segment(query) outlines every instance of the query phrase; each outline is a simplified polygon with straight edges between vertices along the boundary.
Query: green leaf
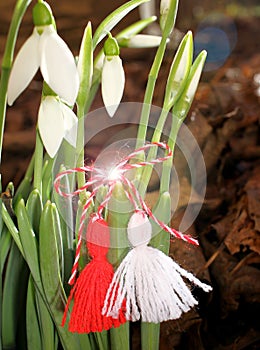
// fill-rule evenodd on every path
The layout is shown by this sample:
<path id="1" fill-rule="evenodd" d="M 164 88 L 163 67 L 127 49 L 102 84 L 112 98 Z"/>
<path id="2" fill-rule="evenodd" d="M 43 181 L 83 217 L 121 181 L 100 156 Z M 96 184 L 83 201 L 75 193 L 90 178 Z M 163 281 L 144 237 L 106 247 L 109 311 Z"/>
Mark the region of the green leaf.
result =
<path id="1" fill-rule="evenodd" d="M 41 277 L 45 295 L 50 307 L 53 307 L 55 304 L 55 310 L 57 308 L 61 310 L 63 309 L 66 298 L 63 289 L 61 281 L 59 261 L 57 241 L 57 231 L 57 224 L 55 221 L 56 213 L 54 218 L 53 206 L 52 203 L 48 201 L 45 206 L 43 210 L 40 222 L 39 249 L 39 257 Z"/>
<path id="2" fill-rule="evenodd" d="M 36 289 L 35 293 L 36 301 L 35 299 L 38 313 L 40 329 L 42 344 L 42 349 L 56 350 L 57 349 L 56 338 L 56 330 L 53 321 L 51 317 L 50 312 L 47 307 L 47 305 L 43 299 L 42 295 L 39 293 L 37 289 Z"/>
<path id="3" fill-rule="evenodd" d="M 126 350 L 130 349 L 130 335 L 129 322 L 127 322 L 118 327 L 110 329 L 110 335 L 111 345 L 111 349 L 116 350 L 122 350 L 122 349 Z"/>
<path id="4" fill-rule="evenodd" d="M 56 158 L 50 158 L 46 153 L 42 173 L 42 203 L 45 204 L 47 200 L 50 200 L 51 198 L 52 189 L 53 179 L 52 177 L 53 173 L 54 159 Z"/>
<path id="5" fill-rule="evenodd" d="M 0 350 L 2 350 L 2 297 L 3 281 L 3 275 L 1 272 L 0 279 Z M 0 262 L 0 270 L 2 271 L 3 268 L 1 264 L 1 260 Z"/>
<path id="6" fill-rule="evenodd" d="M 16 211 L 18 226 L 20 233 L 20 237 L 24 253 L 25 259 L 27 263 L 32 274 L 34 280 L 38 286 L 41 286 L 41 282 L 39 266 L 38 251 L 38 245 L 36 237 L 31 225 L 28 213 L 22 198 L 17 205 Z"/>
<path id="7" fill-rule="evenodd" d="M 153 209 L 153 213 L 156 218 L 166 224 L 170 223 L 171 215 L 171 198 L 169 192 L 165 192 L 161 194 L 160 194 L 159 198 Z M 158 225 L 152 220 L 151 221 L 153 236 L 152 240 L 150 241 L 150 245 L 162 251 L 166 254 L 169 255 L 170 239 L 169 233 L 161 229 L 162 228 Z"/>
<path id="8" fill-rule="evenodd" d="M 114 11 L 107 16 L 100 24 L 95 32 L 93 39 L 93 47 L 94 49 L 97 45 L 107 34 L 109 32 L 131 11 L 137 7 L 141 4 L 148 1 L 149 0 L 132 0 L 128 2 L 119 7 Z"/>
<path id="9" fill-rule="evenodd" d="M 53 217 L 54 225 L 55 225 L 54 229 L 56 236 L 57 247 L 60 270 L 61 278 L 63 281 L 64 277 L 64 260 L 63 241 L 61 227 L 60 219 L 59 214 L 55 205 L 53 205 Z"/>
<path id="10" fill-rule="evenodd" d="M 127 236 L 127 227 L 130 215 L 133 209 L 131 205 L 124 192 L 122 184 L 118 182 L 115 187 L 113 192 L 112 197 L 109 203 L 108 218 L 108 222 L 110 229 L 110 245 L 111 247 L 108 254 L 108 259 L 114 266 L 118 266 L 127 253 L 128 251 L 129 242 Z M 123 349 L 125 350 L 130 349 L 130 341 L 129 324 L 128 322 L 117 328 L 112 328 L 110 331 L 111 349 L 115 350 L 119 350 Z"/>
<path id="11" fill-rule="evenodd" d="M 63 229 L 67 227 L 66 231 L 63 234 L 63 244 L 65 250 L 68 246 L 68 249 L 73 249 L 73 229 L 74 225 L 73 210 L 73 203 L 71 197 L 65 198 L 57 193 L 56 191 L 53 191 L 53 197 L 59 211 L 61 219 L 65 222 L 62 224 Z M 63 175 L 62 186 L 64 193 L 71 193 L 73 190 L 73 185 L 75 181 L 74 173 L 73 176 Z M 60 167 L 60 172 L 67 170 L 63 167 Z"/>
<path id="12" fill-rule="evenodd" d="M 30 221 L 32 228 L 38 239 L 39 235 L 39 225 L 42 209 L 43 209 L 41 197 L 39 191 L 35 188 L 30 194 L 27 201 L 26 206 L 26 207 Z"/>
<path id="13" fill-rule="evenodd" d="M 4 227 L 2 231 L 2 234 L 0 240 L 0 264 L 1 268 L 0 272 L 3 273 L 3 269 L 11 246 L 12 241 L 12 237 L 10 233 L 6 227 Z"/>
<path id="14" fill-rule="evenodd" d="M 32 277 L 31 274 L 29 279 L 28 286 L 27 294 L 26 311 L 26 322 L 27 338 L 28 350 L 45 350 L 42 346 L 41 338 L 41 334 L 36 304 L 35 295 L 35 290 Z"/>
<path id="15" fill-rule="evenodd" d="M 96 342 L 98 346 L 98 350 L 110 350 L 109 339 L 109 332 L 107 331 L 103 331 L 101 332 L 97 332 L 93 333 L 96 340 Z"/>
<path id="16" fill-rule="evenodd" d="M 110 249 L 108 255 L 109 260 L 113 265 L 113 266 L 117 267 L 127 253 L 129 248 L 129 243 L 127 235 L 127 227 L 130 216 L 133 210 L 133 208 L 125 194 L 122 183 L 118 182 L 115 186 L 112 195 L 111 199 L 108 206 L 108 222 L 110 230 Z"/>
<path id="17" fill-rule="evenodd" d="M 20 238 L 19 233 L 15 225 L 6 208 L 4 204 L 2 202 L 2 217 L 5 224 L 12 236 L 19 250 L 24 257 L 24 253 Z"/>
<path id="18" fill-rule="evenodd" d="M 44 207 L 40 222 L 40 237 L 39 244 L 40 266 L 42 281 L 47 303 L 58 332 L 64 350 L 84 350 L 91 350 L 90 343 L 87 335 L 79 335 L 68 331 L 66 326 L 61 328 L 61 323 L 66 302 L 66 296 L 61 281 L 58 252 L 57 239 L 57 233 L 56 231 L 58 226 L 57 221 L 56 206 L 48 201 Z"/>
<path id="19" fill-rule="evenodd" d="M 77 245 L 78 239 L 78 235 L 81 218 L 85 203 L 85 201 L 89 198 L 90 192 L 86 192 L 86 198 L 83 202 L 79 199 L 76 219 L 75 232 L 77 232 L 76 238 L 75 241 L 75 246 Z M 79 262 L 79 270 L 82 270 L 89 261 L 89 257 L 87 251 L 86 244 L 82 244 L 81 247 L 80 257 Z M 93 211 L 94 203 L 92 203 L 85 214 L 84 220 L 83 237 L 83 242 L 85 241 L 84 232 L 86 232 L 87 225 L 88 219 L 90 215 Z M 100 192 L 102 192 L 102 188 L 101 187 Z"/>
<path id="20" fill-rule="evenodd" d="M 153 17 L 146 18 L 136 22 L 129 26 L 123 30 L 117 35 L 116 34 L 116 38 L 118 41 L 119 45 L 121 45 L 122 41 L 125 39 L 129 39 L 139 33 L 156 20 L 158 18 L 155 16 L 151 16 Z"/>
<path id="21" fill-rule="evenodd" d="M 3 286 L 2 307 L 2 342 L 3 348 L 16 348 L 16 339 L 17 329 L 19 326 L 18 322 L 21 310 L 21 308 L 24 303 L 25 291 L 27 287 L 28 273 L 28 269 L 26 268 L 26 264 L 19 251 L 14 241 L 13 240 L 12 245 L 8 259 Z"/>
<path id="22" fill-rule="evenodd" d="M 27 199 L 31 191 L 32 187 L 31 180 L 27 178 L 24 178 L 21 182 L 15 194 L 14 199 L 14 207 L 15 207 L 17 202 L 19 202 L 21 198 Z"/>
<path id="23" fill-rule="evenodd" d="M 93 73 L 93 54 L 92 31 L 91 24 L 90 21 L 85 29 L 81 45 L 79 54 L 78 67 L 80 78 L 80 86 L 78 95 L 77 100 L 78 105 L 84 110 L 86 104 L 89 97 L 89 93 L 91 85 Z"/>

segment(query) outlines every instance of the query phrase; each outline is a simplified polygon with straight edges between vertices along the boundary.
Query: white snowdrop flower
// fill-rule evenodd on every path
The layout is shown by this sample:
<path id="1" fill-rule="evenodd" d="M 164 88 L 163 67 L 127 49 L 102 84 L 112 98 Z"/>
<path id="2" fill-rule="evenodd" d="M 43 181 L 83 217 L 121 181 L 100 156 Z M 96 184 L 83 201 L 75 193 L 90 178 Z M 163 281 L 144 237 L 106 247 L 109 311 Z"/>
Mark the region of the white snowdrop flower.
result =
<path id="1" fill-rule="evenodd" d="M 73 147 L 76 147 L 77 135 L 77 130 L 78 120 L 76 116 L 72 110 L 65 104 L 60 101 L 57 97 L 53 96 L 47 96 L 42 99 L 39 110 L 38 117 L 38 126 L 41 138 L 47 152 L 52 159 L 55 156 L 60 146 L 64 137 Z"/>
<path id="2" fill-rule="evenodd" d="M 156 47 L 160 45 L 161 40 L 161 36 L 151 35 L 142 34 L 138 34 L 130 38 L 127 42 L 127 47 L 132 48 L 147 48 Z"/>
<path id="3" fill-rule="evenodd" d="M 25 89 L 27 87 L 37 71 L 40 68 L 43 78 L 55 93 L 57 93 L 64 101 L 70 105 L 75 103 L 79 87 L 79 78 L 74 57 L 67 45 L 57 33 L 53 25 L 49 24 L 50 25 L 39 26 L 35 26 L 33 32 L 23 45 L 18 53 L 13 65 L 9 79 L 7 95 L 8 99 L 8 104 L 11 106 L 16 99 Z"/>
<path id="4" fill-rule="evenodd" d="M 119 56 L 119 48 L 115 38 L 109 37 L 106 42 L 104 46 L 104 52 L 105 54 L 103 66 L 101 80 L 101 91 L 104 104 L 107 111 L 110 117 L 113 117 L 119 105 L 122 98 L 124 89 L 125 81 L 125 76 L 122 61 Z"/>

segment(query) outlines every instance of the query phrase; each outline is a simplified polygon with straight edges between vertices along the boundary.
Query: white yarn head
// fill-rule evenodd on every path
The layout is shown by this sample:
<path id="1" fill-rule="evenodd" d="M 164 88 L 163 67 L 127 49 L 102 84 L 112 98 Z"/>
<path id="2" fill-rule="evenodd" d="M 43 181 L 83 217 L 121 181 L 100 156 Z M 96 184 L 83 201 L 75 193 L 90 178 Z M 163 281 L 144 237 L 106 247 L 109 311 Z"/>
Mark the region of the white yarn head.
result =
<path id="1" fill-rule="evenodd" d="M 146 245 L 148 244 L 151 238 L 152 234 L 152 227 L 150 222 L 146 214 L 142 211 L 136 211 L 131 217 L 129 221 L 127 230 L 128 236 L 128 238 L 132 246 L 135 247 L 139 246 Z"/>

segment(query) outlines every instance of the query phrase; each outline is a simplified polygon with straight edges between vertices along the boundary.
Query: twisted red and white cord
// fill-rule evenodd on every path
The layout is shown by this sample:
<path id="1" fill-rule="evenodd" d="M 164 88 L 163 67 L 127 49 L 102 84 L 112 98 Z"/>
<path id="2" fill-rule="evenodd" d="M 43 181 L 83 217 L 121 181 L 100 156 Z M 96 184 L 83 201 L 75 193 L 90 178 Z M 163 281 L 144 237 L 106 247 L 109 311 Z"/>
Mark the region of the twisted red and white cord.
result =
<path id="1" fill-rule="evenodd" d="M 102 217 L 102 212 L 111 198 L 115 186 L 118 181 L 122 183 L 127 197 L 134 207 L 135 211 L 142 210 L 155 222 L 164 230 L 169 233 L 174 237 L 185 241 L 192 244 L 198 245 L 198 241 L 189 235 L 184 234 L 176 230 L 171 228 L 161 221 L 156 218 L 146 204 L 135 185 L 126 177 L 125 173 L 130 170 L 161 163 L 172 157 L 172 151 L 167 144 L 160 142 L 153 142 L 145 145 L 137 149 L 121 160 L 110 172 L 111 176 L 93 165 L 69 169 L 58 174 L 54 182 L 54 188 L 58 194 L 66 198 L 74 196 L 79 194 L 83 191 L 92 188 L 90 195 L 85 204 L 81 215 L 78 234 L 78 241 L 76 249 L 76 253 L 69 284 L 73 285 L 75 283 L 82 241 L 82 234 L 88 210 L 93 202 L 93 200 L 100 188 L 105 185 L 109 186 L 109 189 L 104 199 L 98 208 L 95 217 L 98 219 Z M 61 180 L 64 176 L 79 172 L 88 173 L 91 175 L 89 180 L 81 187 L 70 193 L 62 192 Z M 146 161 L 142 161 L 134 163 L 129 162 L 135 158 L 142 152 L 152 148 L 153 147 L 159 147 L 165 150 L 167 153 L 164 157 L 160 157 Z"/>

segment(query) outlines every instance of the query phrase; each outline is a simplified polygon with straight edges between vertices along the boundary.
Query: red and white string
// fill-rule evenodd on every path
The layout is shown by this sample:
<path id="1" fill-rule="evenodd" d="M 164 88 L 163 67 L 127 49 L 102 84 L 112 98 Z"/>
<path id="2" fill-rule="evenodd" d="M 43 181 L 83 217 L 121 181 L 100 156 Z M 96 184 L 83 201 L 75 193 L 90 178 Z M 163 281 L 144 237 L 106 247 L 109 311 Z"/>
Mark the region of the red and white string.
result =
<path id="1" fill-rule="evenodd" d="M 167 144 L 160 142 L 155 142 L 153 143 L 149 143 L 137 149 L 121 160 L 112 170 L 113 174 L 116 174 L 116 176 L 109 177 L 107 173 L 96 167 L 94 165 L 74 168 L 66 170 L 58 174 L 54 182 L 54 188 L 58 194 L 66 198 L 74 196 L 79 194 L 83 191 L 92 188 L 90 195 L 84 205 L 81 216 L 78 233 L 78 240 L 75 257 L 69 284 L 73 285 L 75 282 L 78 269 L 78 265 L 82 241 L 82 235 L 88 210 L 93 202 L 94 197 L 96 196 L 99 189 L 104 185 L 108 185 L 109 189 L 104 199 L 98 208 L 94 216 L 98 219 L 102 217 L 102 213 L 112 196 L 113 190 L 117 182 L 120 181 L 123 185 L 127 197 L 132 204 L 135 211 L 142 210 L 157 224 L 164 230 L 169 233 L 174 237 L 192 244 L 198 245 L 198 241 L 189 235 L 184 234 L 170 227 L 156 218 L 148 207 L 135 186 L 132 181 L 125 176 L 125 173 L 130 170 L 161 163 L 172 157 L 172 151 Z M 89 180 L 81 187 L 70 193 L 64 192 L 62 191 L 61 180 L 64 176 L 79 172 L 87 173 L 91 175 Z M 164 157 L 160 157 L 146 161 L 142 161 L 134 163 L 128 163 L 139 155 L 142 152 L 152 148 L 153 147 L 159 147 L 165 150 L 167 153 Z"/>

